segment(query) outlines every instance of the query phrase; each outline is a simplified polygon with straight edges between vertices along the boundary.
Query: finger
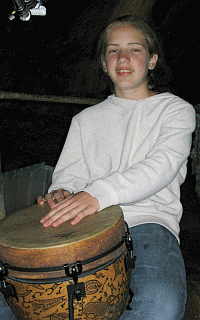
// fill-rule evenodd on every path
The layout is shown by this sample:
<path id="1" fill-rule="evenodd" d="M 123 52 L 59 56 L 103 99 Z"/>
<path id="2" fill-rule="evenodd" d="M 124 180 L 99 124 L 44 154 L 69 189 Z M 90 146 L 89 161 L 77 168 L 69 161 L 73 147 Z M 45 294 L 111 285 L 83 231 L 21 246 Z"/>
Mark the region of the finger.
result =
<path id="1" fill-rule="evenodd" d="M 59 226 L 62 223 L 75 218 L 78 214 L 78 216 L 71 225 L 76 224 L 80 221 L 87 215 L 92 214 L 99 210 L 99 204 L 97 199 L 92 197 L 86 193 L 79 193 L 81 194 L 71 195 L 69 198 L 62 201 L 54 205 L 54 206 L 50 212 L 43 218 L 42 218 L 40 222 L 42 223 L 44 227 L 47 227 L 51 225 L 55 227 Z M 84 200 L 88 200 L 88 196 L 90 200 L 94 200 L 91 206 L 91 201 L 86 201 Z"/>
<path id="2" fill-rule="evenodd" d="M 66 199 L 74 195 L 72 194 L 74 193 L 70 193 L 69 191 L 62 189 L 61 190 L 61 191 L 63 195 Z"/>
<path id="3" fill-rule="evenodd" d="M 75 205 L 71 204 L 73 205 L 68 204 L 68 200 L 66 199 L 64 199 L 64 200 L 58 203 L 51 207 L 52 209 L 48 214 L 43 217 L 40 221 L 43 225 L 43 226 L 47 227 L 51 225 L 59 218 L 63 215 L 67 214 L 69 212 L 74 209 Z M 69 220 L 66 215 L 66 220 L 62 220 L 65 221 Z"/>
<path id="4" fill-rule="evenodd" d="M 70 202 L 72 201 L 71 198 L 68 200 L 62 201 L 64 202 L 60 204 L 59 208 L 55 208 L 55 210 L 60 209 L 50 218 L 52 226 L 56 227 L 62 223 L 63 223 L 74 218 L 79 212 L 85 208 L 85 206 L 76 202 Z"/>
<path id="5" fill-rule="evenodd" d="M 73 209 L 70 212 L 68 209 L 64 208 L 62 208 L 55 213 L 55 210 L 53 210 L 46 216 L 42 219 L 41 222 L 42 223 L 44 227 L 48 227 L 51 225 L 54 227 L 56 227 L 65 222 L 72 219 L 77 215 L 80 210 L 80 209 L 77 208 Z M 45 220 L 42 220 L 44 219 L 45 217 Z"/>
<path id="6" fill-rule="evenodd" d="M 50 207 L 50 208 L 54 207 L 56 203 L 55 202 L 55 198 L 53 197 L 51 193 L 49 193 L 45 195 L 45 199 L 46 199 Z"/>
<path id="7" fill-rule="evenodd" d="M 53 220 L 52 218 L 54 215 L 54 213 L 52 213 L 52 210 L 40 220 L 40 223 L 44 225 L 43 226 L 47 227 L 51 225 L 55 218 Z"/>
<path id="8" fill-rule="evenodd" d="M 57 190 L 51 193 L 53 198 L 54 199 L 58 202 L 61 202 L 64 198 L 65 200 L 64 192 L 63 194 L 63 189 L 58 189 L 60 190 Z"/>
<path id="9" fill-rule="evenodd" d="M 77 224 L 86 217 L 86 216 L 91 215 L 97 212 L 95 207 L 91 206 L 89 206 L 89 207 L 85 209 L 78 213 L 75 217 L 71 222 L 72 225 L 76 225 Z"/>
<path id="10" fill-rule="evenodd" d="M 40 205 L 44 205 L 44 204 L 46 201 L 47 200 L 42 197 L 40 195 L 37 199 L 37 203 Z"/>
<path id="11" fill-rule="evenodd" d="M 84 219 L 84 218 L 87 214 L 86 215 L 85 211 L 80 211 L 82 212 L 79 212 L 71 222 L 71 225 L 75 225 L 79 223 L 80 221 Z"/>
<path id="12" fill-rule="evenodd" d="M 58 204 L 57 205 L 48 215 L 48 220 L 44 221 L 43 225 L 46 227 L 51 225 L 54 227 L 56 227 L 65 222 L 74 218 L 78 213 L 82 211 L 86 208 L 85 204 L 75 201 L 71 198 L 68 198 Z"/>

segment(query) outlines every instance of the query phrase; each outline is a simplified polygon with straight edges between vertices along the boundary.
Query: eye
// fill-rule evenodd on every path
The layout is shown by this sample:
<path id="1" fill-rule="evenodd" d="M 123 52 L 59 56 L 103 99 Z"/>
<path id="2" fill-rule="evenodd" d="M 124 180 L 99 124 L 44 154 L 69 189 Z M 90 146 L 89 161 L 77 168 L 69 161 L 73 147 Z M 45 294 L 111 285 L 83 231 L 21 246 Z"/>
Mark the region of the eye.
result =
<path id="1" fill-rule="evenodd" d="M 116 53 L 117 51 L 117 49 L 109 49 L 108 51 L 108 55 L 110 53 Z"/>
<path id="2" fill-rule="evenodd" d="M 137 48 L 132 48 L 131 51 L 134 52 L 139 52 L 141 51 Z"/>

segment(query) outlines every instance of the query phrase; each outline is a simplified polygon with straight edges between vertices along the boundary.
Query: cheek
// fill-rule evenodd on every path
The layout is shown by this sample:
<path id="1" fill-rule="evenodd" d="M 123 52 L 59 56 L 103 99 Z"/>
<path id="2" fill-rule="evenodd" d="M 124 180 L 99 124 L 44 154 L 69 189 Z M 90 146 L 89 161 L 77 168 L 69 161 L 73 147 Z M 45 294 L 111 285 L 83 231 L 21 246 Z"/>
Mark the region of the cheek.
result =
<path id="1" fill-rule="evenodd" d="M 135 63 L 139 69 L 144 70 L 148 70 L 149 64 L 149 62 L 147 58 L 145 57 L 137 57 L 139 58 L 135 59 Z"/>
<path id="2" fill-rule="evenodd" d="M 103 70 L 110 76 L 110 73 L 112 73 L 112 71 L 115 67 L 115 62 L 113 58 L 107 58 L 105 61 Z"/>
<path id="3" fill-rule="evenodd" d="M 113 66 L 114 62 L 116 59 L 113 57 L 108 57 L 106 60 L 106 64 L 108 69 L 109 68 Z"/>

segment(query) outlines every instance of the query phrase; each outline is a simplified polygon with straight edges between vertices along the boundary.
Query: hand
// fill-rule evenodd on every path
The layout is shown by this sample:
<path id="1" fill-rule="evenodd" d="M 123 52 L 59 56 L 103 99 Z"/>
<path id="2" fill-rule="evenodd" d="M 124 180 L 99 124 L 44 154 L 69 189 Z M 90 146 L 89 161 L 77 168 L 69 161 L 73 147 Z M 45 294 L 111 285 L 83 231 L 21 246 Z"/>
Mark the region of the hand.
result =
<path id="1" fill-rule="evenodd" d="M 44 198 L 40 196 L 37 199 L 38 204 L 40 205 L 44 205 L 44 202 L 47 201 L 51 209 L 55 207 L 56 203 L 63 201 L 63 199 L 66 199 L 70 197 L 71 195 L 72 194 L 68 191 L 63 189 L 59 189 L 59 190 L 52 191 L 52 192 L 45 195 L 45 198 Z"/>
<path id="2" fill-rule="evenodd" d="M 100 209 L 99 203 L 97 199 L 86 192 L 83 191 L 76 194 L 72 195 L 69 197 L 54 205 L 53 209 L 45 216 L 40 220 L 44 227 L 49 227 L 51 224 L 54 228 L 65 222 L 72 219 L 71 224 L 75 225 L 88 215 L 92 215 Z"/>

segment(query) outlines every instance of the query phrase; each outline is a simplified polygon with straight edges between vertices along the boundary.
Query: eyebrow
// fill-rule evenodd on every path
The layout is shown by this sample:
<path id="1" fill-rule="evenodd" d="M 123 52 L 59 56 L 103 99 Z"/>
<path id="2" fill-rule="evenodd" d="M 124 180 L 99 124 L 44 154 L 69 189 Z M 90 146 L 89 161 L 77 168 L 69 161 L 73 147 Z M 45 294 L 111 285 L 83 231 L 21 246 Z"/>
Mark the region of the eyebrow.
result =
<path id="1" fill-rule="evenodd" d="M 128 43 L 128 45 L 139 45 L 145 47 L 142 43 L 132 42 L 134 43 Z M 113 44 L 111 43 L 107 45 L 107 47 L 112 46 L 119 46 L 119 44 Z"/>

